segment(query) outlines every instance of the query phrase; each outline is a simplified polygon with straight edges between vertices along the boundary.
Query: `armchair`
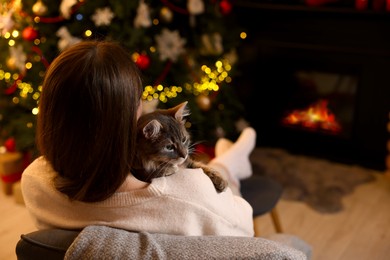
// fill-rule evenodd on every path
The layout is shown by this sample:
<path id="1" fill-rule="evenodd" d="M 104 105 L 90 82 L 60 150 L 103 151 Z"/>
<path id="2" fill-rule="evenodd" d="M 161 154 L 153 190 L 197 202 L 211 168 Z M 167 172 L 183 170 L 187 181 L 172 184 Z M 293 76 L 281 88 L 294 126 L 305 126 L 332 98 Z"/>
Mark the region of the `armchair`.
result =
<path id="1" fill-rule="evenodd" d="M 22 236 L 16 247 L 17 260 L 60 259 L 72 260 L 85 259 L 206 259 L 247 259 L 300 260 L 309 259 L 310 255 L 291 246 L 278 242 L 258 237 L 200 236 L 182 236 L 162 234 L 154 234 L 146 232 L 134 232 L 103 226 L 89 226 L 80 231 L 51 229 L 36 231 Z M 300 246 L 304 242 L 293 236 L 296 245 Z"/>

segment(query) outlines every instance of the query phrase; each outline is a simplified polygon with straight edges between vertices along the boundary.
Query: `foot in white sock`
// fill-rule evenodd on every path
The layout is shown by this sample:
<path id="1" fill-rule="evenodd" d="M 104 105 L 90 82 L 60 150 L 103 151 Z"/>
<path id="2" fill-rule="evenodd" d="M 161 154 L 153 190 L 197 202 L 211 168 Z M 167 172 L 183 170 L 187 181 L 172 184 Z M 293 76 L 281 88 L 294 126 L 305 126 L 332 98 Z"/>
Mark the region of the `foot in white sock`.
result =
<path id="1" fill-rule="evenodd" d="M 230 148 L 233 144 L 233 142 L 228 139 L 224 138 L 219 138 L 216 143 L 215 148 L 215 155 L 216 157 L 220 156 L 228 150 L 230 149 Z"/>
<path id="2" fill-rule="evenodd" d="M 210 163 L 216 163 L 221 165 L 227 169 L 232 178 L 239 180 L 247 178 L 252 175 L 252 166 L 249 160 L 249 156 L 253 150 L 256 144 L 256 133 L 254 129 L 250 127 L 244 129 L 235 143 L 231 144 L 229 140 L 225 139 L 221 139 L 217 142 L 216 149 L 216 153 L 217 157 L 213 159 Z"/>

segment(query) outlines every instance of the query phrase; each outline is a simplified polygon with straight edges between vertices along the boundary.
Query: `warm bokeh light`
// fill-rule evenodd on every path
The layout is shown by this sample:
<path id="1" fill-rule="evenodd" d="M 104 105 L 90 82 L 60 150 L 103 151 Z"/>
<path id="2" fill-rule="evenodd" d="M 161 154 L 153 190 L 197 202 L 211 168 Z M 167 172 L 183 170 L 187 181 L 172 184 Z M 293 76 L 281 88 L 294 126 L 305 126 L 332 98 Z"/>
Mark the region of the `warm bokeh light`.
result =
<path id="1" fill-rule="evenodd" d="M 191 93 L 196 96 L 201 94 L 206 95 L 213 91 L 214 92 L 219 91 L 221 83 L 226 82 L 226 83 L 231 82 L 231 78 L 228 73 L 231 69 L 230 63 L 225 59 L 223 60 L 219 60 L 215 62 L 215 68 L 208 67 L 207 65 L 202 65 L 201 68 L 203 75 L 199 81 L 192 84 L 188 83 L 184 85 L 185 90 Z M 162 87 L 164 86 L 160 85 L 154 87 L 149 85 L 145 87 L 142 98 L 149 101 L 153 99 L 157 99 L 164 103 L 168 101 L 168 99 L 176 97 L 178 93 L 183 91 L 182 87 L 178 86 Z M 133 60 L 137 58 L 139 54 L 134 52 L 133 56 Z"/>

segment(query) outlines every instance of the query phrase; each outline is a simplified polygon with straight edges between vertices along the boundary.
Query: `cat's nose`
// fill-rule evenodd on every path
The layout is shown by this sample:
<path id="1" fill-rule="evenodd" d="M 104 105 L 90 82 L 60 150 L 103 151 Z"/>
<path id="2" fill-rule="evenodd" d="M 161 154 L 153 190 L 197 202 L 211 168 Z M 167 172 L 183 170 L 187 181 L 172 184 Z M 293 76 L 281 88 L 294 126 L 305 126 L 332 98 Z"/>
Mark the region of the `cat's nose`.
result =
<path id="1" fill-rule="evenodd" d="M 184 158 L 188 157 L 187 156 L 187 152 L 184 150 L 182 149 L 178 151 L 178 153 L 179 157 Z"/>

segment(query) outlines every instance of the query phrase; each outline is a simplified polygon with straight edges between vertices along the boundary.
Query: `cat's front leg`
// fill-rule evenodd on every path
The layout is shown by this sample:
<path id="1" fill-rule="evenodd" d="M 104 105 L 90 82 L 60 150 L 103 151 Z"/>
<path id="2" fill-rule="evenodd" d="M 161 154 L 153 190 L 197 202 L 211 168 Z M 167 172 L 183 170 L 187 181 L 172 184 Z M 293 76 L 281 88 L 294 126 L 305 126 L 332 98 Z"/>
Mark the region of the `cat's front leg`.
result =
<path id="1" fill-rule="evenodd" d="M 205 174 L 209 177 L 213 184 L 217 192 L 219 193 L 224 191 L 228 185 L 228 182 L 223 178 L 219 172 L 211 168 L 200 162 L 194 161 L 190 161 L 188 165 L 189 168 L 201 168 Z"/>
<path id="2" fill-rule="evenodd" d="M 210 178 L 213 183 L 215 188 L 219 193 L 224 191 L 228 185 L 228 183 L 220 174 L 220 173 L 211 168 L 206 166 L 203 166 L 201 167 L 206 175 Z"/>

